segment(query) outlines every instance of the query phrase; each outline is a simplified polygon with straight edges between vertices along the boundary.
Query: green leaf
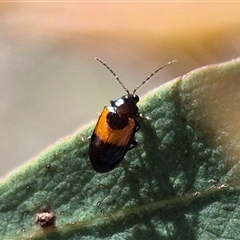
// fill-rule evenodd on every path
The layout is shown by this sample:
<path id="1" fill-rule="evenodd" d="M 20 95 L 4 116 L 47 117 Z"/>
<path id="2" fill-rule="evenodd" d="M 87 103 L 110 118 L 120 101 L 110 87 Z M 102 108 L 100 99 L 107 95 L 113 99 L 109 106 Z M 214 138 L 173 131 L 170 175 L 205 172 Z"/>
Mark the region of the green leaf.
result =
<path id="1" fill-rule="evenodd" d="M 138 119 L 141 127 L 136 136 L 139 143 L 137 148 L 128 152 L 122 164 L 111 172 L 103 174 L 96 173 L 92 168 L 88 158 L 88 141 L 83 139 L 91 135 L 93 124 L 82 129 L 74 135 L 60 141 L 43 152 L 30 162 L 3 179 L 0 185 L 0 239 L 138 239 L 239 239 L 240 234 L 239 169 L 240 137 L 239 131 L 240 121 L 240 58 L 227 63 L 205 67 L 191 72 L 186 75 L 164 85 L 148 94 L 139 105 L 141 113 L 151 118 L 151 120 Z M 44 205 L 48 205 L 56 217 L 56 227 L 41 228 L 36 222 L 36 215 Z"/>

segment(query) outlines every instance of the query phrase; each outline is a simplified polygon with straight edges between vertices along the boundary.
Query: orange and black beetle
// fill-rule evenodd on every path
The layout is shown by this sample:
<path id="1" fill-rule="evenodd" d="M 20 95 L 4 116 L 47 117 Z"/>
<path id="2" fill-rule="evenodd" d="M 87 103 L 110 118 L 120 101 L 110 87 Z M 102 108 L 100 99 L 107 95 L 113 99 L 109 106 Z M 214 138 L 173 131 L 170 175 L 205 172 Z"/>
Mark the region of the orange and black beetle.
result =
<path id="1" fill-rule="evenodd" d="M 114 169 L 123 159 L 126 153 L 130 150 L 136 147 L 137 143 L 135 139 L 135 132 L 139 129 L 139 125 L 136 118 L 140 116 L 137 105 L 139 101 L 139 97 L 135 93 L 141 86 L 148 82 L 151 77 L 160 70 L 164 67 L 172 63 L 173 61 L 169 62 L 155 71 L 147 77 L 148 78 L 135 88 L 131 95 L 128 90 L 122 83 L 117 76 L 109 66 L 104 62 L 100 59 L 96 58 L 102 64 L 114 75 L 116 79 L 124 89 L 128 93 L 114 101 L 110 101 L 111 106 L 104 107 L 103 111 L 100 116 L 97 123 L 90 140 L 89 150 L 89 154 L 90 160 L 95 171 L 102 173 L 108 172 Z"/>

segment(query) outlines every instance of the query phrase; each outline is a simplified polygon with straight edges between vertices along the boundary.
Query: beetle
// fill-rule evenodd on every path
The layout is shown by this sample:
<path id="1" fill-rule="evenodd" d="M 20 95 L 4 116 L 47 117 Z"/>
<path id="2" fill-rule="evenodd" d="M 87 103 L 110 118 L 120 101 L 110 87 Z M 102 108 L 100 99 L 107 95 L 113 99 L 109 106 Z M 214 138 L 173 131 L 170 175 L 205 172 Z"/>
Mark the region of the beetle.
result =
<path id="1" fill-rule="evenodd" d="M 139 102 L 139 96 L 135 94 L 139 88 L 150 80 L 150 78 L 160 70 L 176 61 L 171 61 L 164 65 L 159 68 L 153 72 L 139 85 L 134 89 L 132 93 L 125 87 L 118 77 L 108 65 L 99 58 L 94 58 L 106 67 L 114 76 L 118 82 L 123 88 L 127 94 L 119 98 L 114 101 L 110 100 L 110 106 L 105 106 L 97 122 L 94 130 L 90 139 L 89 150 L 89 157 L 94 170 L 100 173 L 105 173 L 110 171 L 114 169 L 123 159 L 126 153 L 130 150 L 136 147 L 137 143 L 135 139 L 135 133 L 139 130 L 140 126 L 135 118 L 142 117 L 136 104 Z"/>

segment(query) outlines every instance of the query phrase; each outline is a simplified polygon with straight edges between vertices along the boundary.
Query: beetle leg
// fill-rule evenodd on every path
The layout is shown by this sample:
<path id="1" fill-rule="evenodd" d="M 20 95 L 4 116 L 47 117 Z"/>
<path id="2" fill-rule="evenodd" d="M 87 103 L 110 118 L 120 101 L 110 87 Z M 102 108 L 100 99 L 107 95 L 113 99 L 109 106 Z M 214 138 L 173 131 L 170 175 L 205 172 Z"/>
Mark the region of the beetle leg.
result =
<path id="1" fill-rule="evenodd" d="M 139 116 L 137 117 L 139 117 L 146 120 L 151 120 L 151 118 L 147 116 L 145 116 L 141 114 L 139 114 Z"/>
<path id="2" fill-rule="evenodd" d="M 90 141 L 91 140 L 91 136 L 85 137 L 86 136 L 82 136 L 81 140 L 82 138 L 82 141 Z"/>
<path id="3" fill-rule="evenodd" d="M 135 140 L 137 139 L 133 139 L 129 148 L 128 151 L 134 149 L 138 144 L 139 143 Z"/>
<path id="4" fill-rule="evenodd" d="M 140 128 L 140 126 L 137 122 L 136 125 L 136 131 L 135 129 L 136 133 Z M 135 141 L 136 141 L 136 140 L 135 139 Z"/>

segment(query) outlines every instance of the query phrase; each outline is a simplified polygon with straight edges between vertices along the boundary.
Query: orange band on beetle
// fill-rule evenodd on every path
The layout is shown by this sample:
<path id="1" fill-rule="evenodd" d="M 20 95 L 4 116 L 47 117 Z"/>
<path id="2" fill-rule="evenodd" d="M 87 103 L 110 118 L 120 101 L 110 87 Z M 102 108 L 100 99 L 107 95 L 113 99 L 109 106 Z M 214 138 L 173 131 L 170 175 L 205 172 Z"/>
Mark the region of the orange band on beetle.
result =
<path id="1" fill-rule="evenodd" d="M 134 119 L 129 117 L 127 126 L 124 128 L 119 130 L 117 129 L 113 129 L 108 125 L 107 120 L 107 116 L 109 112 L 109 108 L 105 107 L 98 121 L 94 132 L 103 142 L 119 146 L 125 146 L 129 141 L 131 137 L 133 129 L 135 128 L 136 124 L 135 120 Z"/>

